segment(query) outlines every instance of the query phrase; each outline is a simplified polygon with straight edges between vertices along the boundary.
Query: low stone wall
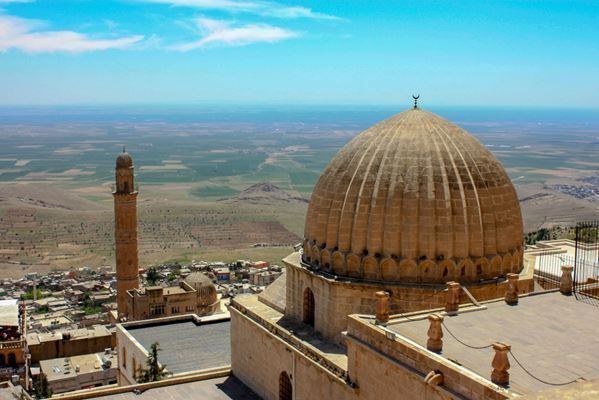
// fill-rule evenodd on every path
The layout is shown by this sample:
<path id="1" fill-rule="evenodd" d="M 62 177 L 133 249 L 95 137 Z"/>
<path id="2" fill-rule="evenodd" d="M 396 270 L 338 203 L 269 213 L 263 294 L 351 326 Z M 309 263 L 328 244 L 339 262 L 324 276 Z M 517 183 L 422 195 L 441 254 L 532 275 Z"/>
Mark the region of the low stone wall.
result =
<path id="1" fill-rule="evenodd" d="M 398 336 L 390 340 L 382 328 L 370 324 L 354 314 L 348 320 L 347 344 L 348 350 L 348 372 L 350 377 L 359 387 L 362 394 L 369 394 L 364 399 L 388 398 L 389 393 L 394 393 L 397 399 L 407 399 L 424 398 L 428 399 L 467 398 L 473 400 L 504 400 L 513 396 L 508 391 L 484 379 L 467 369 L 457 365 Z M 424 378 L 432 371 L 442 374 L 443 378 L 440 385 L 427 383 Z"/>
<path id="2" fill-rule="evenodd" d="M 224 367 L 214 369 L 199 371 L 188 374 L 178 376 L 160 381 L 126 386 L 113 386 L 67 393 L 65 394 L 52 396 L 51 399 L 70 400 L 80 400 L 114 395 L 124 393 L 132 392 L 138 390 L 142 392 L 150 389 L 198 381 L 212 379 L 231 375 L 231 367 Z"/>
<path id="3" fill-rule="evenodd" d="M 232 373 L 257 394 L 266 400 L 279 398 L 279 377 L 282 372 L 286 372 L 291 380 L 296 400 L 309 399 L 352 399 L 357 398 L 357 391 L 340 377 L 346 371 L 332 370 L 333 363 L 327 364 L 322 355 L 313 350 L 297 348 L 293 343 L 282 338 L 289 332 L 275 332 L 271 329 L 282 329 L 266 322 L 264 326 L 250 317 L 250 310 L 240 310 L 231 306 Z"/>

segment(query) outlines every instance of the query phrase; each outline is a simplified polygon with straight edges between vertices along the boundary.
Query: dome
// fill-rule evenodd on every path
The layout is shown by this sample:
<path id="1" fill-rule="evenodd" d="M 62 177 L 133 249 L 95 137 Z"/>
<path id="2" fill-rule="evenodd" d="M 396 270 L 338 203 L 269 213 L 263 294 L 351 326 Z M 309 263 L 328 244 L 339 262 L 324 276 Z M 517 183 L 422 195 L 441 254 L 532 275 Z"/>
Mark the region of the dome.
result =
<path id="1" fill-rule="evenodd" d="M 214 286 L 212 280 L 203 273 L 201 272 L 192 272 L 186 277 L 184 281 L 192 287 L 197 290 L 201 287 L 207 287 Z"/>
<path id="2" fill-rule="evenodd" d="M 184 281 L 196 291 L 197 301 L 197 311 L 198 315 L 203 315 L 213 313 L 217 308 L 218 300 L 216 288 L 211 279 L 201 272 L 193 272 L 186 277 Z"/>
<path id="3" fill-rule="evenodd" d="M 361 279 L 390 282 L 443 283 L 451 280 L 474 282 L 520 271 L 522 263 L 523 226 L 519 203 L 515 189 L 500 162 L 478 141 L 463 129 L 432 113 L 415 108 L 396 115 L 362 132 L 338 152 L 319 179 L 312 194 L 306 218 L 302 261 L 336 275 Z"/>
<path id="4" fill-rule="evenodd" d="M 131 168 L 133 165 L 133 160 L 131 156 L 126 152 L 123 149 L 123 151 L 116 159 L 116 168 Z"/>

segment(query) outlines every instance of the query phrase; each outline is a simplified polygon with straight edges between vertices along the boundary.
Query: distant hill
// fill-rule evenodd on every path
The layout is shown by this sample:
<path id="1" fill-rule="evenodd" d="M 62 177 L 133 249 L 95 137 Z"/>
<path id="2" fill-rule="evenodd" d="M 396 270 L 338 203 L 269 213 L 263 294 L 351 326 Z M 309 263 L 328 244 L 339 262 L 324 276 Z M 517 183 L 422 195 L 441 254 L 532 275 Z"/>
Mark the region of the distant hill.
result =
<path id="1" fill-rule="evenodd" d="M 68 191 L 50 184 L 26 183 L 28 184 L 10 183 L 2 183 L 0 186 L 0 207 L 25 207 L 30 206 L 51 209 L 60 209 L 74 211 L 93 211 L 106 210 L 107 208 L 102 204 L 88 200 L 74 192 Z M 109 190 L 107 187 L 106 191 L 108 194 Z"/>
<path id="2" fill-rule="evenodd" d="M 232 197 L 221 199 L 221 201 L 234 202 L 264 203 L 268 202 L 277 201 L 291 203 L 308 203 L 308 200 L 302 197 L 297 196 L 293 196 L 287 192 L 272 184 L 267 182 L 262 182 L 253 185 L 247 188 L 237 195 Z"/>

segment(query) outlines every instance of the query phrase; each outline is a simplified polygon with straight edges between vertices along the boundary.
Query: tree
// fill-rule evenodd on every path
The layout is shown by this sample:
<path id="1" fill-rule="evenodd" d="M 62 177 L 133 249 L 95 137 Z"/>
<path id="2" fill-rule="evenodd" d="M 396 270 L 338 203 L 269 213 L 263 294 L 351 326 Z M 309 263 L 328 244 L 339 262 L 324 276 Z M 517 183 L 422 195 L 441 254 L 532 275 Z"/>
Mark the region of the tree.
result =
<path id="1" fill-rule="evenodd" d="M 40 399 L 44 399 L 48 398 L 52 396 L 52 390 L 49 389 L 48 382 L 46 375 L 42 373 L 39 376 L 35 383 L 34 388 L 34 390 L 36 398 Z"/>
<path id="2" fill-rule="evenodd" d="M 151 266 L 148 270 L 146 276 L 147 283 L 150 285 L 155 285 L 158 279 L 159 279 L 159 275 L 156 267 L 155 266 Z"/>
<path id="3" fill-rule="evenodd" d="M 146 362 L 146 368 L 140 368 L 135 372 L 137 382 L 140 383 L 159 381 L 163 379 L 168 376 L 168 372 L 166 372 L 166 366 L 159 363 L 158 358 L 158 353 L 160 350 L 158 342 L 154 342 L 151 346 L 150 352 L 148 355 Z"/>

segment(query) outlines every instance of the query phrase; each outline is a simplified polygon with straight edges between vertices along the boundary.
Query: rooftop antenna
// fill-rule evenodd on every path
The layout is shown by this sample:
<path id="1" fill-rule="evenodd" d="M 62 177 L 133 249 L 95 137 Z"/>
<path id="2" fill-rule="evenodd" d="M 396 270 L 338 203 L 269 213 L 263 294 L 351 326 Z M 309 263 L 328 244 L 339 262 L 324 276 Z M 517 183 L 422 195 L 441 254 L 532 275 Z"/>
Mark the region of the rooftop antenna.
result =
<path id="1" fill-rule="evenodd" d="M 418 107 L 417 103 L 420 96 L 420 94 L 416 95 L 412 94 L 412 97 L 414 101 L 414 105 L 413 109 L 418 109 Z"/>

